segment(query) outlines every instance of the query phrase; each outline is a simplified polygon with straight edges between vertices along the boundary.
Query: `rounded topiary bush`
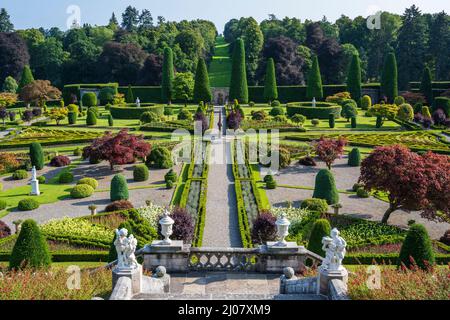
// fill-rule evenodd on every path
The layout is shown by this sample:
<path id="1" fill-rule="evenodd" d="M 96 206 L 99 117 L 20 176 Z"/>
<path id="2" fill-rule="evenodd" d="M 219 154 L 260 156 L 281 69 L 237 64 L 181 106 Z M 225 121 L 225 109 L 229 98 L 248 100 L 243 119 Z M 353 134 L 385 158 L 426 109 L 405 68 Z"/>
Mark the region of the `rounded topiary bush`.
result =
<path id="1" fill-rule="evenodd" d="M 273 107 L 270 112 L 270 115 L 273 117 L 281 115 L 284 115 L 285 113 L 284 109 L 282 107 L 276 106 L 277 107 Z"/>
<path id="2" fill-rule="evenodd" d="M 114 177 L 111 182 L 110 199 L 113 202 L 123 200 L 128 200 L 129 198 L 129 193 L 126 178 L 122 175 L 119 174 L 115 176 Z"/>
<path id="3" fill-rule="evenodd" d="M 134 207 L 130 201 L 126 200 L 118 200 L 120 201 L 116 201 L 108 205 L 105 209 L 106 212 L 114 212 L 127 210 L 135 208 Z"/>
<path id="4" fill-rule="evenodd" d="M 19 170 L 15 171 L 12 175 L 12 179 L 15 180 L 22 180 L 28 178 L 28 172 L 24 170 Z"/>
<path id="5" fill-rule="evenodd" d="M 326 213 L 328 210 L 328 205 L 326 201 L 327 200 L 320 199 L 306 199 L 302 201 L 301 205 L 301 209 L 307 209 L 311 211 L 322 213 Z"/>
<path id="6" fill-rule="evenodd" d="M 266 188 L 270 190 L 276 189 L 277 187 L 277 183 L 273 178 L 271 181 L 267 181 L 266 184 Z"/>
<path id="7" fill-rule="evenodd" d="M 190 113 L 188 109 L 183 109 L 181 110 L 180 110 L 177 116 L 178 120 L 192 120 L 193 118 L 191 111 Z"/>
<path id="8" fill-rule="evenodd" d="M 169 107 L 165 107 L 164 111 L 164 115 L 166 116 L 170 116 L 174 115 L 174 111 L 173 108 Z"/>
<path id="9" fill-rule="evenodd" d="M 19 201 L 18 205 L 18 209 L 21 211 L 31 211 L 36 209 L 39 208 L 40 204 L 35 200 L 31 198 L 26 198 L 28 199 L 23 199 Z"/>
<path id="10" fill-rule="evenodd" d="M 0 200 L 0 210 L 3 210 L 7 208 L 7 202 L 4 200 Z"/>
<path id="11" fill-rule="evenodd" d="M 77 185 L 87 185 L 91 186 L 94 190 L 98 188 L 98 181 L 96 179 L 92 178 L 81 178 L 77 183 Z"/>
<path id="12" fill-rule="evenodd" d="M 353 185 L 352 190 L 353 192 L 357 192 L 358 189 L 363 188 L 364 188 L 364 184 L 360 183 L 357 183 Z"/>
<path id="13" fill-rule="evenodd" d="M 270 213 L 261 213 L 258 218 L 254 221 L 252 231 L 252 242 L 255 243 L 262 244 L 268 241 L 275 241 L 277 237 L 277 233 L 276 222 L 277 218 Z"/>
<path id="14" fill-rule="evenodd" d="M 334 127 L 335 129 L 335 116 L 334 114 L 330 114 L 329 117 L 329 127 L 333 129 Z"/>
<path id="15" fill-rule="evenodd" d="M 370 193 L 363 188 L 358 188 L 360 189 L 357 189 L 356 193 L 358 198 L 368 198 L 370 197 Z"/>
<path id="16" fill-rule="evenodd" d="M 93 126 L 97 124 L 97 116 L 94 111 L 90 110 L 87 112 L 87 116 L 86 121 L 87 126 Z"/>
<path id="17" fill-rule="evenodd" d="M 275 100 L 271 102 L 270 106 L 274 108 L 274 107 L 278 107 L 281 106 L 281 105 L 280 101 L 276 100 Z"/>
<path id="18" fill-rule="evenodd" d="M 141 115 L 140 119 L 141 123 L 145 124 L 148 123 L 157 122 L 161 119 L 160 118 L 156 113 L 149 111 L 150 112 L 145 112 Z"/>
<path id="19" fill-rule="evenodd" d="M 71 164 L 71 161 L 69 157 L 65 156 L 57 156 L 53 158 L 52 159 L 49 165 L 53 167 L 63 167 L 67 166 Z"/>
<path id="20" fill-rule="evenodd" d="M 172 167 L 173 167 L 172 155 L 170 151 L 166 148 L 165 147 L 157 146 L 151 152 L 148 158 L 147 157 L 146 165 L 150 167 L 151 166 L 153 166 L 159 169 L 168 169 Z"/>
<path id="21" fill-rule="evenodd" d="M 79 184 L 81 185 L 77 185 L 73 188 L 72 189 L 70 194 L 72 198 L 77 199 L 81 199 L 89 197 L 94 193 L 94 187 L 93 189 L 90 185 L 84 184 Z"/>
<path id="22" fill-rule="evenodd" d="M 171 188 L 172 190 L 174 186 L 174 182 L 169 180 L 170 181 L 166 181 L 166 188 L 170 190 Z"/>
<path id="23" fill-rule="evenodd" d="M 90 107 L 97 106 L 97 98 L 96 94 L 92 92 L 87 92 L 89 93 L 85 93 L 82 97 L 82 103 L 84 107 Z"/>
<path id="24" fill-rule="evenodd" d="M 35 142 L 30 144 L 29 152 L 30 154 L 31 166 L 35 166 L 37 170 L 39 170 L 43 169 L 44 165 L 44 152 L 40 143 Z"/>
<path id="25" fill-rule="evenodd" d="M 303 125 L 306 121 L 308 119 L 304 116 L 300 114 L 294 114 L 296 115 L 292 116 L 291 121 L 299 125 Z"/>
<path id="26" fill-rule="evenodd" d="M 262 121 L 266 119 L 267 117 L 267 113 L 263 110 L 259 110 L 261 111 L 253 111 L 251 112 L 251 116 L 252 120 L 258 121 Z"/>
<path id="27" fill-rule="evenodd" d="M 399 259 L 399 263 L 407 267 L 407 268 L 411 268 L 415 264 L 422 269 L 426 270 L 435 263 L 435 258 L 430 238 L 424 226 L 417 224 L 413 224 L 410 228 L 404 241 L 401 249 Z"/>
<path id="28" fill-rule="evenodd" d="M 398 106 L 399 106 L 405 103 L 405 100 L 403 96 L 397 96 L 394 100 L 394 104 Z"/>
<path id="29" fill-rule="evenodd" d="M 147 166 L 145 165 L 136 165 L 133 171 L 133 177 L 134 181 L 139 182 L 147 181 L 149 178 L 149 171 Z"/>
<path id="30" fill-rule="evenodd" d="M 351 117 L 351 128 L 357 128 L 357 118 L 355 117 Z"/>
<path id="31" fill-rule="evenodd" d="M 270 182 L 268 181 L 273 181 L 274 179 L 275 178 L 271 175 L 269 174 L 265 176 L 263 180 L 265 183 Z"/>
<path id="32" fill-rule="evenodd" d="M 364 110 L 369 110 L 372 106 L 372 101 L 370 96 L 366 95 L 364 95 L 361 99 L 361 108 Z"/>
<path id="33" fill-rule="evenodd" d="M 176 172 L 172 169 L 165 175 L 165 181 L 166 183 L 169 182 L 175 183 L 177 181 L 178 177 Z"/>
<path id="34" fill-rule="evenodd" d="M 354 167 L 359 167 L 361 164 L 361 154 L 359 148 L 353 148 L 351 152 L 349 154 L 348 161 L 348 165 Z"/>
<path id="35" fill-rule="evenodd" d="M 46 182 L 46 177 L 44 176 L 41 176 L 37 177 L 38 182 L 41 184 L 45 184 Z"/>
<path id="36" fill-rule="evenodd" d="M 73 182 L 74 180 L 74 176 L 72 172 L 68 171 L 64 171 L 60 173 L 58 180 L 60 184 L 64 184 Z"/>
<path id="37" fill-rule="evenodd" d="M 399 110 L 398 111 L 397 116 L 400 120 L 407 121 L 412 121 L 414 118 L 414 110 L 412 106 L 410 104 L 404 103 L 399 106 Z"/>
<path id="38" fill-rule="evenodd" d="M 329 205 L 333 205 L 334 204 L 339 203 L 339 196 L 338 192 L 336 188 L 335 181 L 334 177 L 330 170 L 326 169 L 321 169 L 316 177 L 314 193 L 312 198 L 322 199 L 326 200 Z"/>
<path id="39" fill-rule="evenodd" d="M 69 125 L 75 125 L 77 122 L 78 117 L 78 113 L 74 112 L 69 112 L 68 115 L 68 121 Z"/>
<path id="40" fill-rule="evenodd" d="M 37 224 L 34 220 L 27 220 L 22 223 L 20 232 L 11 254 L 9 264 L 10 268 L 14 270 L 29 268 L 36 269 L 49 267 L 52 263 L 48 245 L 45 238 Z"/>
<path id="41" fill-rule="evenodd" d="M 325 252 L 322 249 L 323 244 L 322 243 L 322 239 L 327 236 L 330 236 L 331 231 L 331 227 L 329 221 L 325 219 L 320 219 L 315 221 L 311 232 L 309 240 L 307 249 L 310 251 L 315 253 L 323 257 L 325 256 Z"/>
<path id="42" fill-rule="evenodd" d="M 100 104 L 104 105 L 113 103 L 115 94 L 116 94 L 116 90 L 114 88 L 110 87 L 105 87 L 101 89 L 98 95 L 98 99 L 100 102 Z"/>
<path id="43" fill-rule="evenodd" d="M 316 127 L 320 125 L 320 120 L 318 119 L 313 119 L 312 118 L 311 123 L 314 127 Z"/>

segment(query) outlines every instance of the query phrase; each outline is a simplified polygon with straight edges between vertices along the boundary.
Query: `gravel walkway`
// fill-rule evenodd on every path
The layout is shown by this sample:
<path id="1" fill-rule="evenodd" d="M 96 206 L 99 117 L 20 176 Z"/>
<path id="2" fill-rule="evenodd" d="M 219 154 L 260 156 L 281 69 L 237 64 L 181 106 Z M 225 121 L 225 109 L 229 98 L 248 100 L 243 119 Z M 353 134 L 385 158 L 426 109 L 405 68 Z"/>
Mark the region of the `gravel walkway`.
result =
<path id="1" fill-rule="evenodd" d="M 224 158 L 224 150 L 226 156 L 230 159 L 230 143 L 224 138 L 211 144 L 211 161 L 208 180 L 207 207 L 203 243 L 203 247 L 242 247 L 242 242 L 240 237 L 237 214 L 236 199 L 234 188 L 234 181 L 231 162 L 227 161 L 222 161 Z M 224 111 L 222 107 L 215 109 L 215 118 L 218 122 L 219 117 L 219 113 Z M 218 130 L 217 122 L 214 128 Z M 222 114 L 223 122 L 226 117 Z"/>

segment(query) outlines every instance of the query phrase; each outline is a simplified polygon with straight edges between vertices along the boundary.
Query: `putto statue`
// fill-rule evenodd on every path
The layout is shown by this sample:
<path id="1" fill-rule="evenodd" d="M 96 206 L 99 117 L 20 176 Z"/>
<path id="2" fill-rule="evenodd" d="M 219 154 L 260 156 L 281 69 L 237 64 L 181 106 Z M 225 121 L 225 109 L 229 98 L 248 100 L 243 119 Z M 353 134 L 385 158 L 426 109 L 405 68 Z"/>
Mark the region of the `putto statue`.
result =
<path id="1" fill-rule="evenodd" d="M 347 244 L 345 240 L 340 236 L 340 232 L 335 228 L 331 232 L 331 237 L 324 237 L 322 241 L 323 247 L 321 248 L 325 251 L 326 255 L 321 267 L 322 270 L 335 271 L 339 271 L 343 269 L 342 262 L 345 257 L 346 253 L 346 248 Z"/>
<path id="2" fill-rule="evenodd" d="M 135 256 L 135 252 L 137 247 L 137 239 L 132 235 L 128 236 L 128 229 L 122 229 L 120 230 L 116 230 L 116 239 L 114 243 L 117 251 L 118 261 L 117 267 L 120 269 L 134 269 L 138 268 L 138 264 Z"/>

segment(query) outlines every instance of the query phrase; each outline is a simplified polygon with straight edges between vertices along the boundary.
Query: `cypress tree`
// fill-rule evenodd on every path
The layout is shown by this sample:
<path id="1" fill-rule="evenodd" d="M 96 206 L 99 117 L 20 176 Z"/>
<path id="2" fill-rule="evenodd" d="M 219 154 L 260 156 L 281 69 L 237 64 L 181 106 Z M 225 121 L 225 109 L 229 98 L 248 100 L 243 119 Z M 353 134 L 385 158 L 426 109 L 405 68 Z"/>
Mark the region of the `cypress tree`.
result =
<path id="1" fill-rule="evenodd" d="M 248 103 L 248 89 L 246 69 L 245 51 L 244 42 L 242 39 L 238 39 L 234 48 L 233 56 L 232 61 L 232 72 L 229 97 L 230 101 L 237 99 L 239 103 L 244 104 Z"/>
<path id="2" fill-rule="evenodd" d="M 195 77 L 194 94 L 194 100 L 197 104 L 201 101 L 208 103 L 212 101 L 212 96 L 209 77 L 206 64 L 204 59 L 200 58 L 198 61 L 196 73 Z"/>
<path id="3" fill-rule="evenodd" d="M 11 254 L 10 261 L 10 268 L 15 270 L 23 268 L 44 268 L 51 265 L 51 257 L 47 243 L 38 226 L 34 220 L 26 220 L 22 225 L 20 232 Z"/>
<path id="4" fill-rule="evenodd" d="M 381 86 L 382 92 L 388 99 L 391 104 L 398 95 L 398 75 L 396 58 L 395 54 L 391 51 L 386 58 L 384 65 L 383 71 L 381 77 Z"/>
<path id="5" fill-rule="evenodd" d="M 334 127 L 335 129 L 335 116 L 334 114 L 330 114 L 329 117 L 329 127 L 333 129 Z"/>
<path id="6" fill-rule="evenodd" d="M 327 201 L 328 205 L 331 205 L 339 203 L 339 196 L 338 192 L 336 188 L 335 181 L 334 177 L 330 170 L 326 169 L 321 169 L 316 177 L 314 195 L 313 193 L 313 198 L 319 199 L 323 199 Z"/>
<path id="7" fill-rule="evenodd" d="M 427 270 L 429 265 L 433 265 L 435 261 L 435 258 L 430 238 L 424 226 L 415 224 L 410 227 L 401 249 L 399 258 L 399 262 L 409 268 L 413 265 L 412 258 L 419 268 Z"/>
<path id="8" fill-rule="evenodd" d="M 114 202 L 114 201 L 127 200 L 129 199 L 129 194 L 128 187 L 126 179 L 123 175 L 119 174 L 115 176 L 114 177 L 111 182 L 110 197 L 111 201 Z"/>
<path id="9" fill-rule="evenodd" d="M 31 165 L 36 167 L 36 170 L 42 170 L 44 167 L 44 153 L 42 147 L 40 143 L 35 142 L 31 144 L 29 149 Z"/>
<path id="10" fill-rule="evenodd" d="M 112 127 L 114 126 L 114 122 L 113 118 L 111 114 L 108 114 L 108 124 L 111 128 Z"/>
<path id="11" fill-rule="evenodd" d="M 311 232 L 309 240 L 307 249 L 312 252 L 317 254 L 325 258 L 325 253 L 322 249 L 322 241 L 325 236 L 330 236 L 331 230 L 331 226 L 328 220 L 324 219 L 320 219 L 315 221 Z"/>
<path id="12" fill-rule="evenodd" d="M 308 76 L 307 89 L 307 98 L 311 100 L 314 98 L 317 100 L 319 100 L 323 99 L 323 90 L 319 64 L 317 56 L 314 56 L 313 61 L 312 67 L 310 71 Z"/>
<path id="13" fill-rule="evenodd" d="M 171 104 L 173 97 L 173 88 L 174 72 L 173 57 L 173 53 L 171 48 L 167 47 L 164 51 L 164 57 L 162 75 L 162 101 Z"/>
<path id="14" fill-rule="evenodd" d="M 267 62 L 267 67 L 266 71 L 265 82 L 264 97 L 266 101 L 271 102 L 278 99 L 278 93 L 276 77 L 275 70 L 275 66 L 273 58 L 269 58 Z"/>
<path id="15" fill-rule="evenodd" d="M 29 66 L 27 66 L 29 65 L 25 66 L 22 73 L 21 78 L 19 85 L 19 91 L 24 87 L 29 84 L 33 82 L 34 82 L 34 77 L 31 70 Z"/>
<path id="16" fill-rule="evenodd" d="M 126 99 L 126 103 L 130 103 L 130 104 L 135 102 L 135 101 L 131 85 L 129 85 L 128 88 L 125 99 Z"/>
<path id="17" fill-rule="evenodd" d="M 357 148 L 353 148 L 348 157 L 348 165 L 354 167 L 359 167 L 361 164 L 361 157 L 360 150 Z"/>
<path id="18" fill-rule="evenodd" d="M 356 54 L 354 54 L 348 70 L 347 83 L 347 91 L 351 94 L 351 98 L 356 101 L 359 102 L 361 98 L 361 69 L 359 56 Z"/>
<path id="19" fill-rule="evenodd" d="M 430 69 L 427 66 L 425 69 L 424 67 L 421 83 L 420 89 L 421 93 L 425 96 L 428 104 L 430 105 L 432 104 L 434 99 L 433 96 L 431 73 Z"/>

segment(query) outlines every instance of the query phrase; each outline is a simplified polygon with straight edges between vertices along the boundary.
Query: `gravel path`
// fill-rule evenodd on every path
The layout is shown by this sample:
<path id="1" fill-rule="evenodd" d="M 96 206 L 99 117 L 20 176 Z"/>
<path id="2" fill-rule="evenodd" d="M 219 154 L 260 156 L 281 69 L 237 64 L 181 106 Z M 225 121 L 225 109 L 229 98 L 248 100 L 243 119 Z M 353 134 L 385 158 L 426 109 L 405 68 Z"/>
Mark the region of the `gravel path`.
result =
<path id="1" fill-rule="evenodd" d="M 242 244 L 239 232 L 236 202 L 236 197 L 234 189 L 234 181 L 231 163 L 230 161 L 223 161 L 225 153 L 227 158 L 230 158 L 230 143 L 224 138 L 211 144 L 211 161 L 208 180 L 207 206 L 203 243 L 203 247 L 242 247 Z M 215 119 L 219 120 L 219 113 L 224 111 L 222 107 L 215 109 Z M 222 120 L 225 121 L 225 117 L 222 113 Z M 214 128 L 218 130 L 217 122 Z"/>

